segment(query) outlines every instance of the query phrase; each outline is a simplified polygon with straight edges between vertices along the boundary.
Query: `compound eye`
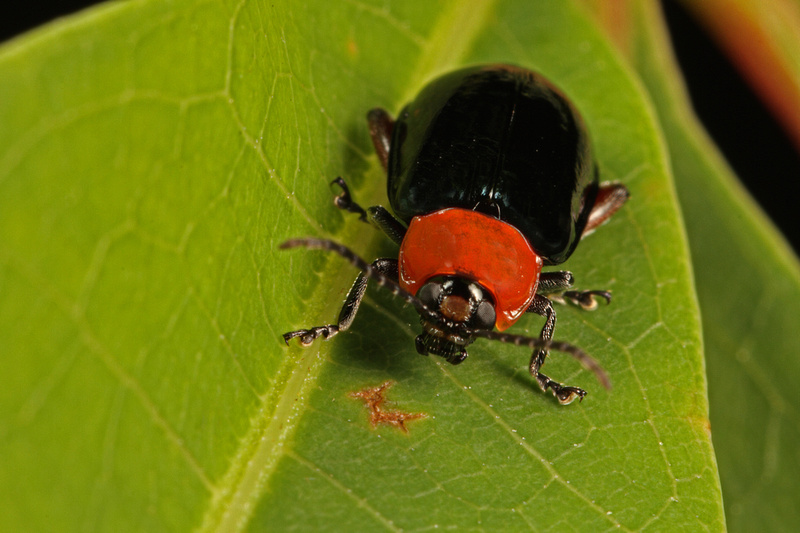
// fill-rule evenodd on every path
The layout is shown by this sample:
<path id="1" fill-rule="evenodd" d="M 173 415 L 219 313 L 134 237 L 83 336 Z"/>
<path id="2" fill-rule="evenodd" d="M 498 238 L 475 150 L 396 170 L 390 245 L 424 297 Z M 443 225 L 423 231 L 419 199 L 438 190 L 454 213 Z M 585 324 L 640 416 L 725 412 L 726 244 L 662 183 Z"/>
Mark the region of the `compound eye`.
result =
<path id="1" fill-rule="evenodd" d="M 416 296 L 429 308 L 433 310 L 438 310 L 439 304 L 443 291 L 442 284 L 439 282 L 428 282 L 419 289 Z"/>
<path id="2" fill-rule="evenodd" d="M 473 328 L 487 330 L 491 330 L 494 328 L 496 320 L 496 314 L 494 306 L 490 301 L 484 300 L 480 302 L 480 303 L 474 313 L 472 321 Z"/>

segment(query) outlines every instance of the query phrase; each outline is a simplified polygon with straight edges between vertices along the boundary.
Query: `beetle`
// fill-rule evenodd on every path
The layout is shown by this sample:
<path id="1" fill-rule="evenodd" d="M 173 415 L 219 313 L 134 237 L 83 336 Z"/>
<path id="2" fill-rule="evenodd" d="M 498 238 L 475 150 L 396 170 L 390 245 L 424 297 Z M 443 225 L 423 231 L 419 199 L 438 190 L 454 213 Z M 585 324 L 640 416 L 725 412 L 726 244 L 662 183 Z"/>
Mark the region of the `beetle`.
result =
<path id="1" fill-rule="evenodd" d="M 587 395 L 583 389 L 558 383 L 539 371 L 551 349 L 567 352 L 593 371 L 607 389 L 610 380 L 597 362 L 572 344 L 552 340 L 557 316 L 552 302 L 573 304 L 589 311 L 598 307 L 598 301 L 611 301 L 609 291 L 574 291 L 571 271 L 542 271 L 542 267 L 561 264 L 572 254 L 580 240 L 613 215 L 630 196 L 624 184 L 601 181 L 588 134 L 580 114 L 560 90 L 540 74 L 514 65 L 494 64 L 462 68 L 431 81 L 393 120 L 388 112 L 378 107 L 367 114 L 370 135 L 380 162 L 387 173 L 387 193 L 392 212 L 379 205 L 365 209 L 355 202 L 345 181 L 340 177 L 332 182 L 341 189 L 334 204 L 380 229 L 399 246 L 398 258 L 379 258 L 369 264 L 343 245 L 329 240 L 309 238 L 287 240 L 280 248 L 318 248 L 337 253 L 361 270 L 346 298 L 336 323 L 288 332 L 282 336 L 287 344 L 295 337 L 306 347 L 319 337 L 328 339 L 350 328 L 371 278 L 417 308 L 423 331 L 415 340 L 417 352 L 441 356 L 454 365 L 465 361 L 468 346 L 478 337 L 530 347 L 533 351 L 528 369 L 543 392 L 550 389 L 562 405 Z M 525 313 L 535 313 L 546 318 L 539 338 L 503 333 Z"/>

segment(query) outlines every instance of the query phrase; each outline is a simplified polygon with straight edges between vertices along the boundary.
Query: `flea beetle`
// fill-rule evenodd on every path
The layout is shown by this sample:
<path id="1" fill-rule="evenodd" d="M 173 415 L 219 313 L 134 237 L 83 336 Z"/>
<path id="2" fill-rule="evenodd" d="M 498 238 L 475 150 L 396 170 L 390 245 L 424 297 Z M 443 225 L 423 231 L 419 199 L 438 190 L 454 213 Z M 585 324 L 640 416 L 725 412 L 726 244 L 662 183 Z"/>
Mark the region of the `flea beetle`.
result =
<path id="1" fill-rule="evenodd" d="M 347 248 L 330 240 L 308 238 L 287 240 L 281 248 L 316 248 L 338 253 L 361 271 L 347 295 L 337 323 L 284 333 L 286 343 L 297 337 L 305 347 L 319 337 L 327 339 L 351 327 L 370 278 L 416 308 L 420 315 L 423 332 L 415 338 L 418 353 L 443 356 L 451 364 L 460 364 L 467 356 L 467 346 L 480 337 L 527 347 L 533 351 L 528 369 L 543 391 L 551 390 L 562 405 L 584 397 L 585 390 L 558 383 L 539 371 L 550 349 L 568 353 L 592 370 L 607 389 L 609 380 L 599 364 L 578 347 L 552 339 L 557 316 L 552 301 L 595 309 L 599 300 L 611 301 L 608 291 L 573 291 L 573 274 L 567 271 L 541 272 L 543 266 L 562 264 L 573 252 L 580 240 L 615 213 L 628 200 L 628 190 L 620 183 L 600 182 L 589 138 L 580 115 L 562 92 L 538 73 L 511 65 L 480 65 L 457 70 L 432 81 L 401 112 L 395 121 L 384 109 L 372 109 L 367 115 L 369 130 L 377 155 L 387 173 L 387 193 L 392 212 L 379 205 L 364 209 L 354 201 L 342 177 L 333 181 L 341 190 L 334 203 L 380 229 L 399 246 L 398 258 L 379 258 L 369 264 Z M 539 338 L 502 333 L 528 311 L 546 318 Z"/>

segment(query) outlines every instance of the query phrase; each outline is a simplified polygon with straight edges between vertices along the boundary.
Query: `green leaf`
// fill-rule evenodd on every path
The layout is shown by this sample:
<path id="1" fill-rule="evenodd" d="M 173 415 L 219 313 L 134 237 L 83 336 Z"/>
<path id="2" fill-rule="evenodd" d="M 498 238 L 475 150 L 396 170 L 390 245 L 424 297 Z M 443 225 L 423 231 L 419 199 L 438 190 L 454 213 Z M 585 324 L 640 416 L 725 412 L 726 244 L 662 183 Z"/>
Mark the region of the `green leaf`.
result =
<path id="1" fill-rule="evenodd" d="M 800 398 L 791 393 L 800 377 L 800 339 L 796 332 L 800 306 L 800 265 L 791 249 L 742 188 L 707 137 L 692 112 L 654 3 L 629 2 L 632 38 L 629 49 L 631 60 L 648 88 L 664 128 L 690 241 L 706 346 L 714 446 L 720 468 L 728 525 L 732 531 L 792 531 L 800 520 L 796 502 L 800 487 L 800 462 L 796 451 Z"/>
<path id="2" fill-rule="evenodd" d="M 701 336 L 688 254 L 661 135 L 646 94 L 585 14 L 570 2 L 257 2 L 174 2 L 113 3 L 7 44 L 0 52 L 0 308 L 0 352 L 5 355 L 0 413 L 0 530 L 334 530 L 463 528 L 495 530 L 724 529 L 721 496 L 710 439 Z M 370 149 L 363 115 L 373 105 L 395 111 L 431 77 L 465 63 L 508 61 L 540 70 L 564 90 L 582 111 L 594 139 L 604 179 L 624 181 L 634 196 L 616 217 L 581 245 L 568 264 L 582 288 L 612 289 L 615 302 L 593 314 L 560 308 L 557 335 L 586 349 L 605 366 L 615 387 L 608 393 L 574 361 L 554 352 L 546 365 L 547 375 L 590 390 L 584 403 L 563 407 L 539 391 L 528 373 L 526 350 L 482 340 L 472 345 L 470 358 L 459 367 L 416 355 L 417 317 L 386 294 L 371 290 L 351 331 L 306 349 L 283 346 L 281 332 L 331 321 L 355 273 L 339 259 L 316 252 L 278 252 L 277 245 L 290 236 L 319 235 L 347 243 L 365 257 L 396 253 L 377 232 L 333 208 L 329 181 L 344 174 L 360 203 L 385 203 L 382 172 Z M 391 408 L 428 416 L 408 423 L 409 434 L 387 425 L 371 429 L 364 405 L 347 394 L 391 380 L 397 383 L 387 392 Z M 515 329 L 536 336 L 542 319 L 526 316 Z"/>

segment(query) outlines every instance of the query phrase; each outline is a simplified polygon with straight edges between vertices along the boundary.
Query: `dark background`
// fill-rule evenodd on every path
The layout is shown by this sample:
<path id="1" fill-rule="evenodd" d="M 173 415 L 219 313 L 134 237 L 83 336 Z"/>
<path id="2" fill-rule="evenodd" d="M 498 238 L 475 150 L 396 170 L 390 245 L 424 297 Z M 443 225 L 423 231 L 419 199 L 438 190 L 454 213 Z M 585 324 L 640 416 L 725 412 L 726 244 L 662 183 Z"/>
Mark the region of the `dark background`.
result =
<path id="1" fill-rule="evenodd" d="M 800 155 L 774 120 L 716 46 L 675 0 L 663 0 L 664 9 L 672 36 L 673 44 L 684 74 L 697 113 L 733 168 L 749 190 L 787 237 L 796 252 L 800 251 L 800 208 L 794 204 L 800 196 Z M 89 0 L 61 0 L 57 2 L 41 1 L 9 6 L 7 1 L 0 9 L 0 42 L 60 16 L 71 13 L 98 2 Z"/>

